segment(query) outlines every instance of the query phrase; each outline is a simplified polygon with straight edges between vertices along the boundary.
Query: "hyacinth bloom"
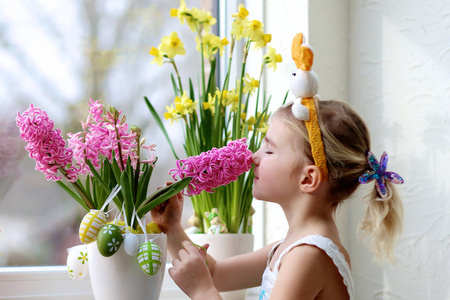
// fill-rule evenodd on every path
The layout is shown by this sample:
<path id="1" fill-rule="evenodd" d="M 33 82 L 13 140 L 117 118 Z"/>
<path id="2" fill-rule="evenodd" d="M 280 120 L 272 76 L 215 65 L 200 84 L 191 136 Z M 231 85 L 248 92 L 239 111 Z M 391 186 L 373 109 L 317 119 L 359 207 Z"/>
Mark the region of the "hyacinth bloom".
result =
<path id="1" fill-rule="evenodd" d="M 213 194 L 213 189 L 219 186 L 226 185 L 237 180 L 240 175 L 250 170 L 252 166 L 252 153 L 248 148 L 246 141 L 246 137 L 242 139 L 233 141 L 226 146 L 219 149 L 215 148 L 196 156 L 189 157 L 189 158 L 177 161 L 177 168 L 170 171 L 174 179 L 183 179 L 187 177 L 192 177 L 191 181 L 185 192 L 188 196 L 199 195 L 203 190 Z"/>
<path id="2" fill-rule="evenodd" d="M 20 136 L 27 144 L 25 148 L 29 153 L 29 156 L 36 161 L 36 165 L 35 169 L 44 173 L 47 180 L 57 181 L 62 179 L 62 175 L 57 175 L 58 170 L 63 169 L 72 162 L 72 149 L 65 147 L 66 143 L 62 137 L 60 129 L 54 129 L 54 123 L 48 116 L 46 112 L 38 108 L 31 104 L 28 110 L 24 111 L 22 115 L 19 112 L 16 118 L 16 123 L 20 131 Z M 72 182 L 76 181 L 77 177 L 77 168 L 71 167 L 66 170 L 68 180 Z"/>

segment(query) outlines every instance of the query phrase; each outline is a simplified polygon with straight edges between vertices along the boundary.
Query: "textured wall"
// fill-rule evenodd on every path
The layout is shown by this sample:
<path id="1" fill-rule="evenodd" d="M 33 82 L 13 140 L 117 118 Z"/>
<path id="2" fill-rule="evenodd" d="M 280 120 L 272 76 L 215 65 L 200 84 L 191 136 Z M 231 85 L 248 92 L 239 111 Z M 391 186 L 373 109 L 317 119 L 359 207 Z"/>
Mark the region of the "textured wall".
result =
<path id="1" fill-rule="evenodd" d="M 396 251 L 397 265 L 382 268 L 370 263 L 370 256 L 365 248 L 355 241 L 351 248 L 358 299 L 450 299 L 450 186 L 445 177 L 450 167 L 450 2 L 443 0 L 415 1 L 401 0 L 387 1 L 351 1 L 350 40 L 350 103 L 367 121 L 372 133 L 373 151 L 379 155 L 385 150 L 390 154 L 389 168 L 396 171 L 404 177 L 406 184 L 401 187 L 405 208 L 404 231 Z M 358 201 L 353 201 L 351 209 L 352 222 L 356 224 L 362 212 Z"/>
<path id="2" fill-rule="evenodd" d="M 363 188 L 343 207 L 347 221 L 340 225 L 344 241 L 351 255 L 357 299 L 450 299 L 450 185 L 445 177 L 450 167 L 450 2 L 446 0 L 377 0 L 334 0 L 292 1 L 266 1 L 266 29 L 273 34 L 273 46 L 282 53 L 284 62 L 279 71 L 268 78 L 268 88 L 274 96 L 274 101 L 284 95 L 286 83 L 293 67 L 290 58 L 290 42 L 294 34 L 300 31 L 307 32 L 316 54 L 315 69 L 320 78 L 320 94 L 326 98 L 345 98 L 365 119 L 371 131 L 373 152 L 379 157 L 386 150 L 390 155 L 388 168 L 402 175 L 406 183 L 399 188 L 404 200 L 405 215 L 403 233 L 396 249 L 397 264 L 380 266 L 372 262 L 370 250 L 357 239 L 356 229 L 364 211 L 364 198 L 368 190 Z M 285 235 L 286 224 L 279 221 L 281 212 L 271 209 L 268 215 L 268 242 Z M 336 69 L 339 65 L 336 61 L 348 63 L 347 69 Z"/>

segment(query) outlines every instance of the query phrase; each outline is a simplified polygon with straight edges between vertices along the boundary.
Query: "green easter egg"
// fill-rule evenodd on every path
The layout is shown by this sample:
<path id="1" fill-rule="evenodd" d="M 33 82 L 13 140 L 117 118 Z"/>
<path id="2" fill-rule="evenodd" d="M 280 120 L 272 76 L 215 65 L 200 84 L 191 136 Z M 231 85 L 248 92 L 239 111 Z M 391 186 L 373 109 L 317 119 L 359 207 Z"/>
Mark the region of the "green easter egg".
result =
<path id="1" fill-rule="evenodd" d="M 162 259 L 162 255 L 160 247 L 156 243 L 148 241 L 150 242 L 143 243 L 139 248 L 137 256 L 137 260 L 141 268 L 146 274 L 151 275 L 155 275 L 159 270 L 161 266 Z"/>
<path id="2" fill-rule="evenodd" d="M 115 224 L 106 224 L 100 228 L 97 238 L 97 243 L 99 251 L 103 256 L 107 257 L 111 256 L 118 251 L 123 241 L 123 237 L 121 233 L 121 229 Z"/>

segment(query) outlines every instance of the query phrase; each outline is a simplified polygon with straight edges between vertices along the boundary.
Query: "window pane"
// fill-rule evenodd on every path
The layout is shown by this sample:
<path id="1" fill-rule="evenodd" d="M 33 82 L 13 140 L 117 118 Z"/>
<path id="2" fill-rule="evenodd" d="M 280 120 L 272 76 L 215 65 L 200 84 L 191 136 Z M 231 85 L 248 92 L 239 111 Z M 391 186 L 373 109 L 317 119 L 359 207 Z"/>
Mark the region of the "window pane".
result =
<path id="1" fill-rule="evenodd" d="M 77 132 L 81 130 L 80 120 L 85 121 L 87 113 L 87 101 L 101 99 L 104 104 L 114 106 L 123 111 L 130 125 L 135 124 L 140 126 L 148 143 L 157 145 L 156 152 L 159 159 L 152 177 L 150 192 L 171 179 L 166 172 L 174 166 L 175 160 L 166 141 L 147 109 L 143 97 L 147 96 L 159 112 L 163 112 L 167 104 L 173 101 L 174 96 L 170 81 L 171 65 L 150 65 L 154 57 L 148 54 L 151 47 L 159 44 L 162 37 L 176 30 L 189 50 L 186 55 L 177 58 L 177 66 L 184 78 L 197 76 L 189 72 L 200 64 L 193 34 L 187 26 L 180 26 L 178 18 L 170 18 L 170 9 L 179 7 L 179 0 L 161 1 L 78 1 L 74 0 L 46 1 L 0 1 L 0 201 L 0 266 L 51 265 L 65 264 L 67 248 L 79 244 L 78 233 L 79 223 L 85 212 L 80 206 L 53 182 L 47 182 L 43 174 L 34 170 L 35 161 L 28 157 L 14 121 L 17 111 L 25 111 L 31 103 L 46 111 L 66 138 L 68 132 Z M 168 126 L 169 133 L 173 138 L 177 153 L 184 155 L 182 127 Z M 195 6 L 211 10 L 214 1 L 202 1 Z M 190 201 L 186 199 L 186 210 L 191 210 Z M 185 211 L 184 215 L 187 219 L 193 212 Z"/>

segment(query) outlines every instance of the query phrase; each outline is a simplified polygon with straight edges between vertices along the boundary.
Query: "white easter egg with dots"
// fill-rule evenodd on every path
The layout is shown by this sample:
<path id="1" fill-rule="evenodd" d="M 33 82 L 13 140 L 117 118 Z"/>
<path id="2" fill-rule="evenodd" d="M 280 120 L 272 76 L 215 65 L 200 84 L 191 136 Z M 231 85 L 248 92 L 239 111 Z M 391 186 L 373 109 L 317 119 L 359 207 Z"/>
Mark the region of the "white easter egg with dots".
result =
<path id="1" fill-rule="evenodd" d="M 149 241 L 142 244 L 139 248 L 137 256 L 137 260 L 141 269 L 148 275 L 155 275 L 159 270 L 161 266 L 162 260 L 162 255 L 160 247 L 154 242 Z"/>
<path id="2" fill-rule="evenodd" d="M 69 275 L 71 279 L 76 280 L 80 280 L 84 278 L 88 273 L 88 251 L 86 245 L 79 245 L 68 249 L 67 266 Z"/>

